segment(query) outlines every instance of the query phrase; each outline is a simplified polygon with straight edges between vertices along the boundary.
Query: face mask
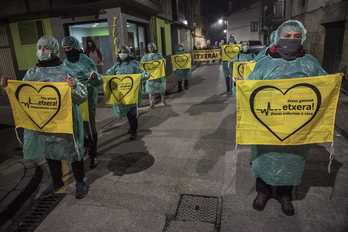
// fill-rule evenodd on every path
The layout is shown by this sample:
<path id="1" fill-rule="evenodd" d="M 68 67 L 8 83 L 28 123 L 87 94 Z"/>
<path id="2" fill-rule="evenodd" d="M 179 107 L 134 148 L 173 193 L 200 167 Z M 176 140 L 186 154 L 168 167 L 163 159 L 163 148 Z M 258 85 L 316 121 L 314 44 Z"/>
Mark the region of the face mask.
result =
<path id="1" fill-rule="evenodd" d="M 230 42 L 228 43 L 229 45 L 236 44 L 234 42 Z"/>
<path id="2" fill-rule="evenodd" d="M 39 51 L 37 51 L 36 55 L 37 55 L 39 60 L 42 61 L 50 60 L 51 58 L 51 52 Z"/>
<path id="3" fill-rule="evenodd" d="M 183 47 L 179 47 L 179 51 L 183 51 L 185 49 Z"/>
<path id="4" fill-rule="evenodd" d="M 122 53 L 118 54 L 118 55 L 122 61 L 124 61 L 128 58 L 128 54 Z"/>
<path id="5" fill-rule="evenodd" d="M 242 47 L 243 51 L 243 52 L 247 52 L 249 50 L 249 46 L 247 45 L 245 45 Z"/>
<path id="6" fill-rule="evenodd" d="M 295 60 L 300 51 L 302 46 L 301 45 L 301 39 L 280 39 L 279 38 L 277 51 L 283 59 L 288 60 Z"/>
<path id="7" fill-rule="evenodd" d="M 70 51 L 65 51 L 68 61 L 72 62 L 74 63 L 78 61 L 80 56 L 80 52 L 75 49 L 71 49 Z"/>

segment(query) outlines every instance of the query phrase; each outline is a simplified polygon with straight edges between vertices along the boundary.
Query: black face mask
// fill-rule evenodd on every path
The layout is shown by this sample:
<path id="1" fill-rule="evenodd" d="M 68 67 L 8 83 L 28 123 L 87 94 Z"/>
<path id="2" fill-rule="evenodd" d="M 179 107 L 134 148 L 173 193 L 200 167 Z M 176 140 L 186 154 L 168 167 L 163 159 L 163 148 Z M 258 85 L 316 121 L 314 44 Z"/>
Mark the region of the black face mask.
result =
<path id="1" fill-rule="evenodd" d="M 67 58 L 68 61 L 74 63 L 78 61 L 79 61 L 79 57 L 81 52 L 76 50 L 77 49 L 72 49 L 69 51 L 65 51 Z"/>
<path id="2" fill-rule="evenodd" d="M 291 61 L 292 60 L 296 59 L 301 50 L 301 39 L 280 39 L 279 38 L 277 51 L 283 59 Z"/>

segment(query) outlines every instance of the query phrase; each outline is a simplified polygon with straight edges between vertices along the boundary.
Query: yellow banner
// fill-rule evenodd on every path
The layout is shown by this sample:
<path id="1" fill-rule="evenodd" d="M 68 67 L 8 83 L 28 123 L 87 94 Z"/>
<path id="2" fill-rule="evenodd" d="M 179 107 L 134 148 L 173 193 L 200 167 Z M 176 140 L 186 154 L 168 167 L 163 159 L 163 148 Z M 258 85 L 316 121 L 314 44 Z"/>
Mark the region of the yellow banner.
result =
<path id="1" fill-rule="evenodd" d="M 210 49 L 208 50 L 193 50 L 193 54 L 195 62 L 196 61 L 203 61 L 216 60 L 221 60 L 220 49 Z"/>
<path id="2" fill-rule="evenodd" d="M 246 79 L 249 77 L 254 68 L 256 64 L 256 62 L 233 62 L 233 77 L 236 77 Z"/>
<path id="3" fill-rule="evenodd" d="M 187 69 L 191 68 L 191 54 L 187 53 L 189 54 L 173 55 L 171 56 L 172 66 L 173 64 L 173 69 Z"/>
<path id="4" fill-rule="evenodd" d="M 66 82 L 39 82 L 25 81 L 9 80 L 6 89 L 10 102 L 13 113 L 16 128 L 20 127 L 42 132 L 53 133 L 65 133 L 72 134 L 73 132 L 72 115 L 72 106 L 71 87 L 68 86 Z"/>
<path id="5" fill-rule="evenodd" d="M 141 79 L 142 74 L 128 74 L 124 75 L 103 75 L 104 81 L 104 85 L 103 83 L 104 90 L 105 104 L 109 104 L 113 105 L 118 104 L 138 104 L 138 96 Z"/>
<path id="6" fill-rule="evenodd" d="M 149 80 L 161 78 L 161 77 L 165 76 L 165 72 L 164 61 L 162 60 L 154 60 L 156 61 L 143 62 L 139 62 L 140 66 L 142 69 L 150 74 L 150 76 Z"/>
<path id="7" fill-rule="evenodd" d="M 295 145 L 328 142 L 333 142 L 334 128 L 336 110 L 342 78 L 339 74 L 334 75 L 289 79 L 267 80 L 249 80 L 237 81 L 237 117 L 236 140 L 236 144 L 257 144 L 280 145 Z"/>
<path id="8" fill-rule="evenodd" d="M 233 59 L 240 51 L 241 49 L 241 45 L 239 44 L 233 44 L 231 45 L 222 45 L 221 48 L 222 60 L 225 61 L 229 61 Z"/>
<path id="9" fill-rule="evenodd" d="M 83 121 L 89 121 L 89 114 L 88 99 L 86 101 L 79 105 L 79 108 L 81 112 Z M 87 90 L 88 88 L 88 83 L 86 82 L 81 82 L 82 84 L 86 86 Z"/>

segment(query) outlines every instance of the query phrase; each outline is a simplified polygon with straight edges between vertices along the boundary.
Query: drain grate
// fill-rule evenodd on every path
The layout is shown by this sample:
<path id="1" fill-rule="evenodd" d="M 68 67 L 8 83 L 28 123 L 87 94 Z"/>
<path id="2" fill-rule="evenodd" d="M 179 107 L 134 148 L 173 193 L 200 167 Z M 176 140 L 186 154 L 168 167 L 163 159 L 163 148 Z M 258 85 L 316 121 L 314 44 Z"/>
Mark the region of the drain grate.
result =
<path id="1" fill-rule="evenodd" d="M 206 222 L 210 223 L 219 224 L 220 222 L 220 211 L 221 207 L 222 199 L 218 197 L 206 196 L 194 195 L 182 194 L 180 200 L 175 217 L 175 220 L 187 221 Z"/>
<path id="2" fill-rule="evenodd" d="M 126 174 L 131 174 L 140 172 L 145 170 L 149 168 L 153 165 L 155 160 L 154 157 L 148 154 L 140 152 L 133 152 L 135 153 L 130 153 L 118 156 L 109 162 L 108 169 L 112 172 L 117 176 L 122 176 Z"/>
<path id="3" fill-rule="evenodd" d="M 65 197 L 66 193 L 59 193 L 51 196 L 47 198 L 39 199 L 34 203 L 32 207 L 28 210 L 18 219 L 12 224 L 11 229 L 10 231 L 19 232 L 33 232 L 40 224 L 58 204 Z"/>

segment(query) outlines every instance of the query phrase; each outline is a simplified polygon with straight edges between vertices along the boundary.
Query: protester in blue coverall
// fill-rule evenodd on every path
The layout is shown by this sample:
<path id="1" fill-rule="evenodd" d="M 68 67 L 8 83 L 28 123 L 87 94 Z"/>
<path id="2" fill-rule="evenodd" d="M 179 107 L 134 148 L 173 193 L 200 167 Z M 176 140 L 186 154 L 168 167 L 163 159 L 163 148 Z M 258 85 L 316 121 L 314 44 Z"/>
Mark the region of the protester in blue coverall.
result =
<path id="1" fill-rule="evenodd" d="M 36 131 L 28 129 L 24 129 L 24 140 L 23 155 L 24 159 L 29 159 L 46 158 L 52 179 L 52 183 L 41 193 L 40 197 L 45 198 L 51 196 L 65 185 L 62 179 L 62 167 L 61 160 L 64 160 L 71 164 L 73 175 L 76 181 L 76 189 L 75 198 L 80 199 L 87 195 L 87 188 L 84 180 L 85 174 L 83 160 L 83 135 L 84 137 L 82 117 L 78 105 L 87 100 L 87 89 L 77 78 L 77 74 L 72 70 L 63 65 L 59 57 L 59 43 L 53 36 L 42 36 L 37 43 L 37 54 L 39 61 L 36 67 L 29 69 L 25 75 L 22 81 L 47 82 L 66 82 L 71 87 L 72 99 L 73 134 L 57 133 L 48 133 Z M 3 76 L 1 82 L 1 86 L 7 86 L 7 81 L 8 77 Z"/>
<path id="2" fill-rule="evenodd" d="M 98 137 L 96 128 L 96 124 L 95 120 L 98 96 L 98 87 L 104 84 L 103 78 L 97 72 L 97 67 L 91 58 L 82 53 L 79 42 L 74 36 L 68 36 L 63 39 L 61 44 L 64 48 L 67 58 L 63 61 L 63 65 L 75 71 L 80 82 L 84 82 L 87 83 L 88 95 L 88 111 L 89 121 L 84 121 L 84 134 L 85 138 L 84 143 L 84 147 L 88 149 L 88 154 L 90 158 L 90 168 L 95 168 L 97 165 L 97 147 Z"/>
<path id="3" fill-rule="evenodd" d="M 119 47 L 118 53 L 119 52 L 116 63 L 109 69 L 107 70 L 106 74 L 109 75 L 137 74 L 142 74 L 142 80 L 147 80 L 150 76 L 148 73 L 141 69 L 138 62 L 131 56 L 131 52 L 128 46 L 123 45 Z M 138 105 L 141 105 L 142 95 L 142 91 L 139 87 L 138 100 L 138 104 L 120 104 L 111 106 L 116 117 L 123 117 L 127 116 L 130 127 L 127 134 L 131 134 L 130 139 L 135 140 L 137 136 L 138 122 L 138 117 L 137 119 L 138 111 Z"/>
<path id="4" fill-rule="evenodd" d="M 262 211 L 265 207 L 272 193 L 272 186 L 276 186 L 277 199 L 281 205 L 281 210 L 285 215 L 290 216 L 294 215 L 295 211 L 291 201 L 291 194 L 293 187 L 300 184 L 310 145 L 293 145 L 289 146 L 267 145 L 251 145 L 252 167 L 253 175 L 257 176 L 256 183 L 257 196 L 252 205 L 255 210 Z M 313 56 L 307 54 L 301 45 L 306 40 L 306 30 L 300 21 L 293 20 L 289 20 L 280 25 L 274 36 L 274 45 L 269 48 L 266 52 L 266 57 L 262 58 L 256 65 L 248 80 L 288 79 L 326 75 L 327 73 Z"/>
<path id="5" fill-rule="evenodd" d="M 184 86 L 185 90 L 188 90 L 188 81 L 191 77 L 192 73 L 191 68 L 187 69 L 178 69 L 176 70 L 178 83 L 178 91 L 176 92 L 181 92 L 182 90 L 182 81 L 184 81 Z M 178 50 L 180 50 L 176 52 L 176 55 L 187 54 L 191 55 L 190 54 L 190 53 L 184 49 L 184 45 L 183 44 L 179 44 L 178 46 Z"/>
<path id="6" fill-rule="evenodd" d="M 165 97 L 166 83 L 166 77 L 164 76 L 162 77 L 157 79 L 149 80 L 146 81 L 145 92 L 149 94 L 150 102 L 150 109 L 156 108 L 155 107 L 155 95 L 156 93 L 160 93 L 161 99 L 164 106 L 166 105 Z M 158 52 L 155 44 L 153 43 L 149 43 L 147 47 L 148 47 L 148 49 L 149 53 L 147 53 L 142 57 L 141 62 L 145 62 L 159 60 L 165 60 L 160 52 Z"/>
<path id="7" fill-rule="evenodd" d="M 231 92 L 231 84 L 232 68 L 233 68 L 229 61 L 222 61 L 222 71 L 224 78 L 225 76 L 226 86 L 227 88 L 226 92 Z M 229 45 L 236 44 L 236 41 L 235 36 L 231 35 L 230 34 L 229 40 L 227 44 Z M 220 51 L 220 56 L 222 53 L 222 51 Z"/>

